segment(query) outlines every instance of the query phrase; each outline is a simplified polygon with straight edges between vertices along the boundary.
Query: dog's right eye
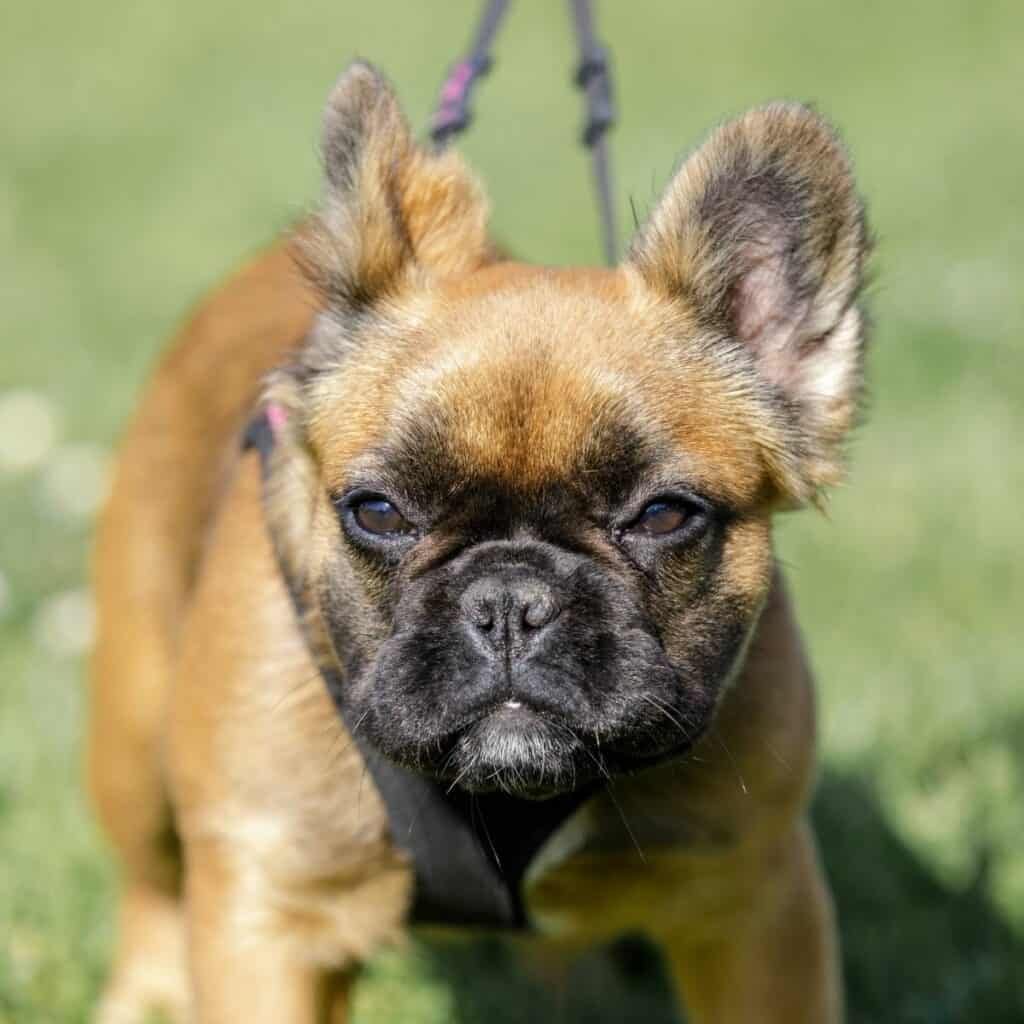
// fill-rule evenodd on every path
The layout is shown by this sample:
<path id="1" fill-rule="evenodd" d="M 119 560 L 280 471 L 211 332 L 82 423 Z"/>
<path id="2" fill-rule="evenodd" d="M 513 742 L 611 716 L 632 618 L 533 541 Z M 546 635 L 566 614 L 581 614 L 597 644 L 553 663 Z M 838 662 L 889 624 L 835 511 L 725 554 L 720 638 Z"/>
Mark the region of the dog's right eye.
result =
<path id="1" fill-rule="evenodd" d="M 380 536 L 391 536 L 410 533 L 414 528 L 390 501 L 382 498 L 366 498 L 355 503 L 352 507 L 352 514 L 359 527 L 369 533 Z"/>
<path id="2" fill-rule="evenodd" d="M 663 536 L 674 532 L 682 527 L 689 517 L 689 511 L 679 504 L 662 501 L 656 501 L 648 505 L 642 512 L 635 525 L 636 529 L 650 536 Z"/>

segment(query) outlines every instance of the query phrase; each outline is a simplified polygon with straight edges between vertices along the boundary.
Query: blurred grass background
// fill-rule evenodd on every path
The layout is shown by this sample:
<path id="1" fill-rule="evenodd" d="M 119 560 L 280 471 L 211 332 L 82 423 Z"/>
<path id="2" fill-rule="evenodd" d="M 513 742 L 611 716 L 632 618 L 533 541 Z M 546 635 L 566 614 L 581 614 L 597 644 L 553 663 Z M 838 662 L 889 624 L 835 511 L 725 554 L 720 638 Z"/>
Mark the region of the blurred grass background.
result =
<path id="1" fill-rule="evenodd" d="M 1024 130 L 1020 115 L 1024 6 L 1017 0 L 611 2 L 600 5 L 599 30 L 613 48 L 621 122 L 613 137 L 620 211 L 647 210 L 680 155 L 722 117 L 777 96 L 813 101 L 840 126 L 853 152 L 879 239 L 869 422 L 855 442 L 852 484 L 836 495 L 827 518 L 806 512 L 783 523 L 780 537 L 821 684 L 825 767 L 816 813 L 843 930 L 851 1022 L 1024 1021 L 1024 527 L 1024 344 Z M 337 72 L 354 54 L 371 58 L 394 77 L 414 124 L 424 126 L 446 66 L 466 46 L 478 3 L 376 3 L 113 0 L 95 3 L 5 4 L 0 42 L 0 332 L 0 1022 L 85 1021 L 112 945 L 112 866 L 79 792 L 83 653 L 88 646 L 87 541 L 111 448 L 157 351 L 191 302 L 305 211 L 319 190 L 315 146 L 321 104 Z M 493 191 L 496 233 L 518 253 L 548 263 L 599 259 L 588 164 L 575 142 L 582 110 L 569 81 L 573 44 L 562 5 L 525 0 L 514 7 L 499 41 L 497 70 L 478 92 L 477 123 L 463 145 Z M 512 1022 L 543 1013 L 542 997 L 514 971 L 498 942 L 450 954 L 424 946 L 381 957 L 358 990 L 356 1024 Z M 651 957 L 631 945 L 583 964 L 568 1015 L 573 1021 L 674 1020 Z M 442 984 L 447 972 L 465 980 L 458 1000 Z"/>

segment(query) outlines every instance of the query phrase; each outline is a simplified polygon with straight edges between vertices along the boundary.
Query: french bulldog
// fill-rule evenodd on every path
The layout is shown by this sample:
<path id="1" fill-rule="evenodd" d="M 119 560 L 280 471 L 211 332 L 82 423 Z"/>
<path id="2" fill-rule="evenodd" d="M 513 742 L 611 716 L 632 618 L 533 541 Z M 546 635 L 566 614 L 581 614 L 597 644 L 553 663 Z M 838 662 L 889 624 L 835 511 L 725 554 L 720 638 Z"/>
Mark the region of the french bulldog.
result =
<path id="1" fill-rule="evenodd" d="M 416 144 L 389 85 L 369 64 L 354 63 L 332 90 L 323 123 L 324 192 L 319 212 L 207 300 L 165 356 L 127 433 L 99 534 L 95 574 L 100 628 L 93 666 L 89 769 L 91 792 L 123 868 L 119 950 L 98 1015 L 103 1023 L 141 1022 L 152 1009 L 199 1024 L 344 1022 L 358 965 L 417 926 L 515 929 L 543 948 L 575 948 L 638 930 L 659 944 L 682 1003 L 695 1024 L 839 1022 L 842 1011 L 833 912 L 806 815 L 816 769 L 813 688 L 771 534 L 776 512 L 817 503 L 843 476 L 845 443 L 862 393 L 865 321 L 860 302 L 869 237 L 846 150 L 819 115 L 800 105 L 771 103 L 720 127 L 681 166 L 617 269 L 559 269 L 508 261 L 490 239 L 486 196 L 456 152 L 433 153 Z"/>

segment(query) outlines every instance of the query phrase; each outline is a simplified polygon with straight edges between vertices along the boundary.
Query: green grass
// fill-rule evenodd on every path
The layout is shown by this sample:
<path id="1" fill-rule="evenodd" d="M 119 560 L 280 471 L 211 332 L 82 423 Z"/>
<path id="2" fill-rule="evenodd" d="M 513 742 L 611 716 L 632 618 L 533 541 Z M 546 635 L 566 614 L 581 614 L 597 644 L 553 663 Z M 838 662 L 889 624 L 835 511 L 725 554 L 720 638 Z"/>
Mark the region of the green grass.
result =
<path id="1" fill-rule="evenodd" d="M 1024 1016 L 1024 595 L 1020 509 L 1024 496 L 1024 205 L 1024 144 L 1019 103 L 1024 8 L 1018 2 L 846 2 L 724 0 L 713 4 L 603 4 L 601 30 L 614 47 L 622 123 L 613 137 L 621 212 L 628 223 L 628 196 L 646 210 L 679 155 L 720 117 L 776 96 L 812 99 L 842 127 L 854 153 L 879 237 L 869 421 L 854 443 L 854 474 L 825 517 L 805 512 L 782 523 L 781 540 L 821 684 L 826 769 L 816 814 L 841 913 L 852 1022 L 1015 1022 Z M 465 43 L 477 4 L 205 2 L 63 3 L 7 5 L 0 45 L 0 253 L 0 401 L 13 387 L 42 393 L 60 413 L 62 440 L 110 447 L 162 342 L 189 303 L 309 206 L 317 191 L 315 140 L 321 103 L 337 71 L 355 53 L 377 60 L 395 78 L 414 123 L 424 124 L 445 65 Z M 65 448 L 36 467 L 0 474 L 0 569 L 9 595 L 0 601 L 0 1022 L 85 1021 L 102 979 L 112 936 L 112 867 L 81 797 L 78 768 L 83 707 L 80 660 L 45 643 L 57 595 L 81 586 L 87 563 L 88 518 L 61 511 L 91 477 L 59 470 Z M 518 4 L 499 43 L 499 66 L 478 97 L 478 123 L 464 145 L 494 194 L 496 231 L 515 250 L 545 262 L 594 261 L 598 250 L 585 157 L 574 145 L 581 109 L 568 84 L 571 40 L 559 4 Z M 356 1024 L 519 1021 L 546 1006 L 495 943 L 454 953 L 423 947 L 379 958 L 358 991 Z M 581 965 L 571 1020 L 670 1022 L 663 985 L 648 954 L 632 946 Z M 447 992 L 445 973 L 465 980 L 459 1002 Z"/>

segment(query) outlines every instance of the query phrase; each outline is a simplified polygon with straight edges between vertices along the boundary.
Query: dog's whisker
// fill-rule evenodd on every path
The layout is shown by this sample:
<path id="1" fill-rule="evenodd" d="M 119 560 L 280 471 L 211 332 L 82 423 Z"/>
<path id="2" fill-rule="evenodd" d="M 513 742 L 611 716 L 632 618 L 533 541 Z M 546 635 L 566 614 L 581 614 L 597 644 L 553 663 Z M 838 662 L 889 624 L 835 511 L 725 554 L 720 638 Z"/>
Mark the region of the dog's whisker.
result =
<path id="1" fill-rule="evenodd" d="M 647 860 L 634 832 L 628 821 L 623 809 L 614 792 L 614 784 L 610 779 L 605 786 L 605 790 L 617 812 L 629 837 L 633 844 L 642 862 L 646 864 Z"/>
<path id="2" fill-rule="evenodd" d="M 653 696 L 648 694 L 640 694 L 641 699 L 659 711 L 670 723 L 676 727 L 688 742 L 691 737 L 690 731 L 668 706 Z"/>
<path id="3" fill-rule="evenodd" d="M 356 814 L 356 820 L 357 828 L 361 828 L 363 823 L 362 818 L 362 796 L 364 784 L 368 770 L 365 760 L 362 764 L 357 789 Z"/>
<path id="4" fill-rule="evenodd" d="M 288 687 L 285 691 L 271 706 L 270 711 L 273 713 L 280 711 L 288 700 L 301 692 L 303 693 L 303 700 L 306 695 L 305 690 L 309 685 L 315 681 L 323 680 L 321 674 L 317 671 L 311 675 L 304 677 Z"/>
<path id="5" fill-rule="evenodd" d="M 476 796 L 472 795 L 470 799 L 471 815 L 474 822 L 478 819 L 482 826 L 484 834 L 499 871 L 502 870 L 502 862 L 498 851 L 495 845 L 489 829 L 484 815 L 478 806 L 478 802 Z"/>
<path id="6" fill-rule="evenodd" d="M 740 789 L 745 796 L 749 794 L 747 786 L 739 767 L 728 746 L 720 735 L 717 729 L 712 729 L 711 734 L 723 751 L 729 761 L 736 776 Z"/>

